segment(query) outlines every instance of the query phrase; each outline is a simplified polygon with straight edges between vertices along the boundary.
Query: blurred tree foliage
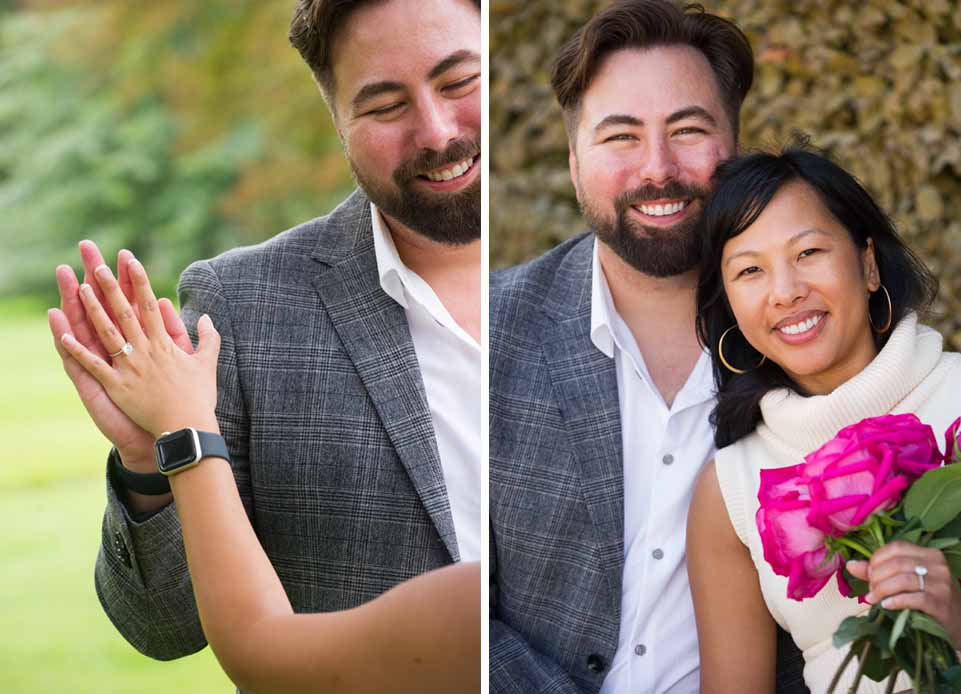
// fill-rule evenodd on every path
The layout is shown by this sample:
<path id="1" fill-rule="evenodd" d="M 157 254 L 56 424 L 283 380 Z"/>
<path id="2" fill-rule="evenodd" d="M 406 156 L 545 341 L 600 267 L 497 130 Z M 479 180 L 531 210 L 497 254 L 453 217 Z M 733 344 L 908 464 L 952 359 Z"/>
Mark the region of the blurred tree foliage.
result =
<path id="1" fill-rule="evenodd" d="M 722 0 L 703 2 L 707 9 L 736 20 L 753 44 L 757 63 L 754 87 L 742 110 L 742 147 L 771 147 L 787 142 L 793 130 L 801 130 L 865 183 L 907 239 L 942 280 L 938 326 L 957 350 L 961 347 L 961 3 L 956 0 L 867 0 L 857 4 L 842 0 Z M 567 169 L 567 142 L 560 114 L 548 82 L 555 50 L 607 0 L 490 0 L 491 63 L 490 112 L 491 143 L 491 266 L 520 263 L 584 229 Z"/>
<path id="2" fill-rule="evenodd" d="M 169 295 L 180 271 L 193 259 L 208 257 L 232 246 L 257 242 L 330 209 L 352 185 L 330 117 L 305 64 L 287 41 L 287 27 L 294 0 L 168 0 L 163 3 L 132 3 L 115 0 L 59 2 L 21 2 L 0 12 L 0 253 L 7 261 L 0 265 L 0 295 L 33 293 L 48 296 L 54 291 L 53 267 L 62 262 L 77 264 L 76 241 L 92 237 L 110 255 L 126 246 L 143 260 L 162 289 Z"/>

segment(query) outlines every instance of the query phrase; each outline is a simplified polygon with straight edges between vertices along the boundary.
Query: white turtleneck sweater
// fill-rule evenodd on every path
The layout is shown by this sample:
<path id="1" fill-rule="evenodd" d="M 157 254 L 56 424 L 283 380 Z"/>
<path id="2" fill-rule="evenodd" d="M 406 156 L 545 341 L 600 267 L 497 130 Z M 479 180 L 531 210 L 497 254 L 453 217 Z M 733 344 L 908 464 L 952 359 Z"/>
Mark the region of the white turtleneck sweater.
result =
<path id="1" fill-rule="evenodd" d="M 866 418 L 892 413 L 914 413 L 933 428 L 937 439 L 961 412 L 961 354 L 942 352 L 942 335 L 918 323 L 913 313 L 899 323 L 881 352 L 862 372 L 827 395 L 804 397 L 785 389 L 770 392 L 760 401 L 763 421 L 753 433 L 716 453 L 716 471 L 721 491 L 736 534 L 749 549 L 758 573 L 763 597 L 775 621 L 790 633 L 805 657 L 804 679 L 812 693 L 824 693 L 846 651 L 835 650 L 830 642 L 834 631 L 846 616 L 863 614 L 871 607 L 841 596 L 833 579 L 814 597 L 799 602 L 786 598 L 787 578 L 777 576 L 765 561 L 755 518 L 759 503 L 757 497 L 760 469 L 791 466 L 803 462 L 803 457 L 831 439 L 842 428 Z M 862 694 L 884 693 L 885 685 L 864 678 L 858 690 Z M 849 667 L 836 691 L 846 691 L 857 667 Z M 910 682 L 902 675 L 898 682 L 898 690 L 910 687 Z"/>

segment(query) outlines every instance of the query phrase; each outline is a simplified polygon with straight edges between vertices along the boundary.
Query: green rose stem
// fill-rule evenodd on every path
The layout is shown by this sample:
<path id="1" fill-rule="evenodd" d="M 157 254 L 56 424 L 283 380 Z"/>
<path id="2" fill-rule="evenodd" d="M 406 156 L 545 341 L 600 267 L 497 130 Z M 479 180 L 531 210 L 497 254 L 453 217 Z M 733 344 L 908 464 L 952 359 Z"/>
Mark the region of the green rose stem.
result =
<path id="1" fill-rule="evenodd" d="M 843 673 L 847 668 L 851 660 L 855 656 L 854 643 L 848 651 L 838 668 L 828 687 L 827 694 L 834 694 L 837 685 Z"/>
<path id="2" fill-rule="evenodd" d="M 861 544 L 847 537 L 842 536 L 842 537 L 833 538 L 833 541 L 837 543 L 848 547 L 859 553 L 866 558 L 870 559 L 872 552 Z"/>
<path id="3" fill-rule="evenodd" d="M 893 694 L 895 685 L 897 677 L 900 671 L 896 666 L 889 675 L 887 686 L 884 694 Z"/>
<path id="4" fill-rule="evenodd" d="M 883 532 L 880 526 L 880 522 L 877 515 L 873 515 L 868 526 L 876 541 L 878 547 L 885 545 L 885 540 Z"/>
<path id="5" fill-rule="evenodd" d="M 865 643 L 859 656 L 859 665 L 852 683 L 848 690 L 848 694 L 856 694 L 858 687 L 863 675 L 866 662 L 872 646 L 872 642 L 869 638 Z"/>
<path id="6" fill-rule="evenodd" d="M 906 523 L 903 521 L 896 520 L 892 518 L 886 513 L 876 515 L 884 525 L 894 528 L 899 528 L 905 526 Z M 895 509 L 896 510 L 900 508 L 900 506 Z"/>
<path id="7" fill-rule="evenodd" d="M 922 683 L 921 671 L 923 667 L 922 659 L 922 645 L 920 633 L 915 631 L 916 656 L 915 663 L 915 671 L 912 684 L 915 694 L 920 694 L 921 690 L 921 681 Z"/>
<path id="8" fill-rule="evenodd" d="M 926 652 L 924 656 L 924 666 L 926 671 L 928 684 L 931 694 L 935 694 L 936 690 L 936 684 L 935 675 L 929 652 Z M 926 642 L 927 638 L 922 635 L 922 642 Z"/>

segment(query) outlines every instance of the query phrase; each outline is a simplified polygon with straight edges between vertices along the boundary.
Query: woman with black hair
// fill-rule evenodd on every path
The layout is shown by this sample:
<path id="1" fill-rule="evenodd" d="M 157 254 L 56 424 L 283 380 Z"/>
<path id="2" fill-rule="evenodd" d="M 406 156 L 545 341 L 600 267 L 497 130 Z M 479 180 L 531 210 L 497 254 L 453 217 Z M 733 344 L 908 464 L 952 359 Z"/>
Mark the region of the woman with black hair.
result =
<path id="1" fill-rule="evenodd" d="M 937 281 L 899 237 L 890 221 L 853 177 L 824 157 L 800 147 L 777 154 L 757 153 L 723 164 L 716 173 L 717 187 L 703 217 L 704 258 L 697 296 L 697 326 L 700 339 L 711 352 L 718 392 L 715 412 L 717 456 L 703 471 L 694 492 L 688 523 L 688 566 L 698 626 L 702 693 L 774 691 L 775 622 L 790 632 L 805 656 L 805 681 L 812 692 L 824 692 L 845 654 L 832 646 L 832 634 L 845 617 L 864 613 L 871 607 L 828 588 L 801 603 L 787 599 L 787 579 L 775 575 L 765 560 L 755 520 L 760 470 L 797 464 L 842 429 L 867 417 L 910 411 L 940 432 L 961 413 L 961 355 L 943 352 L 941 335 L 917 321 L 937 294 Z M 924 611 L 944 625 L 956 645 L 961 645 L 961 597 L 941 552 L 898 542 L 880 549 L 869 562 L 849 562 L 849 572 L 870 582 L 869 600 L 893 609 L 909 608 Z M 885 692 L 886 684 L 862 680 L 859 692 Z M 846 690 L 855 668 L 850 668 L 838 691 Z M 923 586 L 914 568 L 927 568 Z M 903 674 L 898 689 L 911 686 Z"/>

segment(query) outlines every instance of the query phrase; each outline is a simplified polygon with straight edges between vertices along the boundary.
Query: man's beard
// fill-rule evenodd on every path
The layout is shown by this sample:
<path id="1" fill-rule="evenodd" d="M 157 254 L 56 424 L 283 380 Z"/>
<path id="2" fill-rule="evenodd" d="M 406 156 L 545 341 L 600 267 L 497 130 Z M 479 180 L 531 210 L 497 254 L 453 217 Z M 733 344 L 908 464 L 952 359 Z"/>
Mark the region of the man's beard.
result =
<path id="1" fill-rule="evenodd" d="M 669 199 L 689 201 L 688 206 L 699 201 L 702 207 L 710 191 L 701 187 L 671 182 L 662 188 L 646 185 L 619 195 L 614 201 L 614 215 L 613 219 L 602 214 L 580 195 L 579 200 L 582 213 L 595 232 L 598 238 L 611 248 L 619 257 L 635 269 L 647 275 L 661 278 L 679 275 L 694 269 L 700 264 L 701 241 L 696 232 L 699 217 L 689 215 L 672 227 L 657 227 L 644 225 L 631 216 L 630 207 L 645 201 Z"/>
<path id="2" fill-rule="evenodd" d="M 433 241 L 450 245 L 463 245 L 478 240 L 481 234 L 481 177 L 477 176 L 472 184 L 462 190 L 450 193 L 434 192 L 417 186 L 417 180 L 422 174 L 472 158 L 479 157 L 479 141 L 459 140 L 454 142 L 445 151 L 423 150 L 413 159 L 400 165 L 392 175 L 396 189 L 374 182 L 358 169 L 348 156 L 351 168 L 358 183 L 378 209 L 399 221 L 412 230 Z"/>

